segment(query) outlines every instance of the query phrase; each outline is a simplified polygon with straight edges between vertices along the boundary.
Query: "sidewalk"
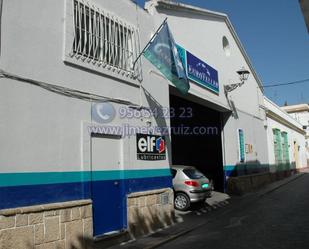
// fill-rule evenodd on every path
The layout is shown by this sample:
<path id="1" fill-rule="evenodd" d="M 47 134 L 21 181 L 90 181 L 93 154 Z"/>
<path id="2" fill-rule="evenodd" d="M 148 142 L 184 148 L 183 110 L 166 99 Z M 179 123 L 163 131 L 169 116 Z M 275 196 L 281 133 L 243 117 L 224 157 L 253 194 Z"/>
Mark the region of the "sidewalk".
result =
<path id="1" fill-rule="evenodd" d="M 176 215 L 177 223 L 165 229 L 152 234 L 134 241 L 127 242 L 121 245 L 110 247 L 110 249 L 151 249 L 156 248 L 196 229 L 201 226 L 206 224 L 209 220 L 208 218 L 215 218 L 214 215 L 220 215 L 221 212 L 225 212 L 229 209 L 222 208 L 230 203 L 233 203 L 245 199 L 250 199 L 250 197 L 261 197 L 269 193 L 274 191 L 282 186 L 287 184 L 293 181 L 307 173 L 309 173 L 308 169 L 306 172 L 299 173 L 279 181 L 272 183 L 268 185 L 264 188 L 258 191 L 253 193 L 249 193 L 243 196 L 238 196 L 231 199 L 227 194 L 216 192 L 214 192 L 212 198 L 208 199 L 206 204 L 201 207 L 193 207 L 193 210 L 185 212 L 176 211 Z M 213 211 L 219 209 L 223 211 L 219 211 L 219 210 L 210 217 L 208 213 Z"/>
<path id="2" fill-rule="evenodd" d="M 204 216 L 208 213 L 218 209 L 225 206 L 229 204 L 230 197 L 226 194 L 214 191 L 211 198 L 207 199 L 206 204 L 202 205 L 197 205 L 193 206 L 192 210 L 184 212 L 179 211 L 175 211 L 177 223 L 171 226 L 147 236 L 138 239 L 133 241 L 127 242 L 121 245 L 110 247 L 110 249 L 147 249 L 156 248 L 161 245 L 167 242 L 183 235 L 192 231 L 200 226 L 205 225 L 205 219 L 201 219 L 201 216 Z"/>

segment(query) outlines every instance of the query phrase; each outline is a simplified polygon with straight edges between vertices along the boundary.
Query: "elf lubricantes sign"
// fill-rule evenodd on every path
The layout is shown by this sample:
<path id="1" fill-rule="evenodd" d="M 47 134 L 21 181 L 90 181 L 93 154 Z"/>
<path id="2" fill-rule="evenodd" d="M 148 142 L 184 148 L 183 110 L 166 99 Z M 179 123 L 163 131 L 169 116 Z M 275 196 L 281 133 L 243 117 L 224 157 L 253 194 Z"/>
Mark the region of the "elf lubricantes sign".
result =
<path id="1" fill-rule="evenodd" d="M 140 160 L 165 160 L 166 158 L 166 145 L 164 136 L 153 135 L 145 134 L 136 134 L 137 150 L 137 159 Z"/>

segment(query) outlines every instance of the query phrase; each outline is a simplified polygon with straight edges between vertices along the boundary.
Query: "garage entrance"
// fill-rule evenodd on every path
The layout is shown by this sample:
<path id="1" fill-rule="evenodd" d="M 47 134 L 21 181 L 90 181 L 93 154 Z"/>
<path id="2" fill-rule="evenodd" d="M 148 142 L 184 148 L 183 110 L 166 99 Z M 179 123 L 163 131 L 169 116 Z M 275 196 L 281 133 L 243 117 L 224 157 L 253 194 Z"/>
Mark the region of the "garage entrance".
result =
<path id="1" fill-rule="evenodd" d="M 213 180 L 214 184 L 215 190 L 223 192 L 224 188 L 223 158 L 222 153 L 221 128 L 221 112 L 212 109 L 192 101 L 187 98 L 185 99 L 172 93 L 170 88 L 171 127 L 172 161 L 172 165 L 185 165 L 194 166 L 210 179 Z"/>

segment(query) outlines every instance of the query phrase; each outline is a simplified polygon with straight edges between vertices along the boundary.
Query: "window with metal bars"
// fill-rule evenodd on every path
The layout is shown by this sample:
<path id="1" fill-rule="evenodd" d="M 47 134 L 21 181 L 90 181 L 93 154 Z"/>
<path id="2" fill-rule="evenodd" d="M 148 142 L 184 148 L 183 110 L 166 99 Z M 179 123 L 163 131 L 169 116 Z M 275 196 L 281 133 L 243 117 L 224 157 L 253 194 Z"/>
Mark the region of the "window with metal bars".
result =
<path id="1" fill-rule="evenodd" d="M 74 38 L 72 52 L 73 56 L 80 57 L 87 59 L 95 64 L 105 67 L 107 65 L 111 66 L 116 69 L 124 71 L 128 73 L 133 73 L 133 63 L 138 55 L 138 38 L 137 29 L 120 20 L 116 17 L 95 8 L 84 3 L 80 0 L 73 0 L 74 8 Z"/>

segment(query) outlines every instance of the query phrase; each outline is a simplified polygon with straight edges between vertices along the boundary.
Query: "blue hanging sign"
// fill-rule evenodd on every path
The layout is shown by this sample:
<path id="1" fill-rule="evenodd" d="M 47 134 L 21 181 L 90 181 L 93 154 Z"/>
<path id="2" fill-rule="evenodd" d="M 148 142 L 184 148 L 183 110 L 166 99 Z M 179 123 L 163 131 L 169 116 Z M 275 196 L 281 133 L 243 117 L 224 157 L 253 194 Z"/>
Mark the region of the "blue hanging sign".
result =
<path id="1" fill-rule="evenodd" d="M 180 58 L 185 66 L 187 75 L 189 79 L 198 84 L 208 89 L 217 94 L 219 94 L 219 92 L 218 71 L 209 65 L 181 47 L 181 46 L 177 45 L 177 47 L 179 54 Z"/>
<path id="2" fill-rule="evenodd" d="M 239 160 L 240 162 L 244 162 L 245 160 L 245 148 L 244 137 L 244 133 L 242 129 L 238 129 L 239 143 Z"/>
<path id="3" fill-rule="evenodd" d="M 169 81 L 173 83 L 180 92 L 184 95 L 188 93 L 190 87 L 189 82 L 187 78 L 184 66 L 180 58 L 176 44 L 172 35 L 169 29 L 167 22 L 165 21 L 162 25 L 162 27 L 156 35 L 153 40 L 145 50 L 143 54 Z"/>

